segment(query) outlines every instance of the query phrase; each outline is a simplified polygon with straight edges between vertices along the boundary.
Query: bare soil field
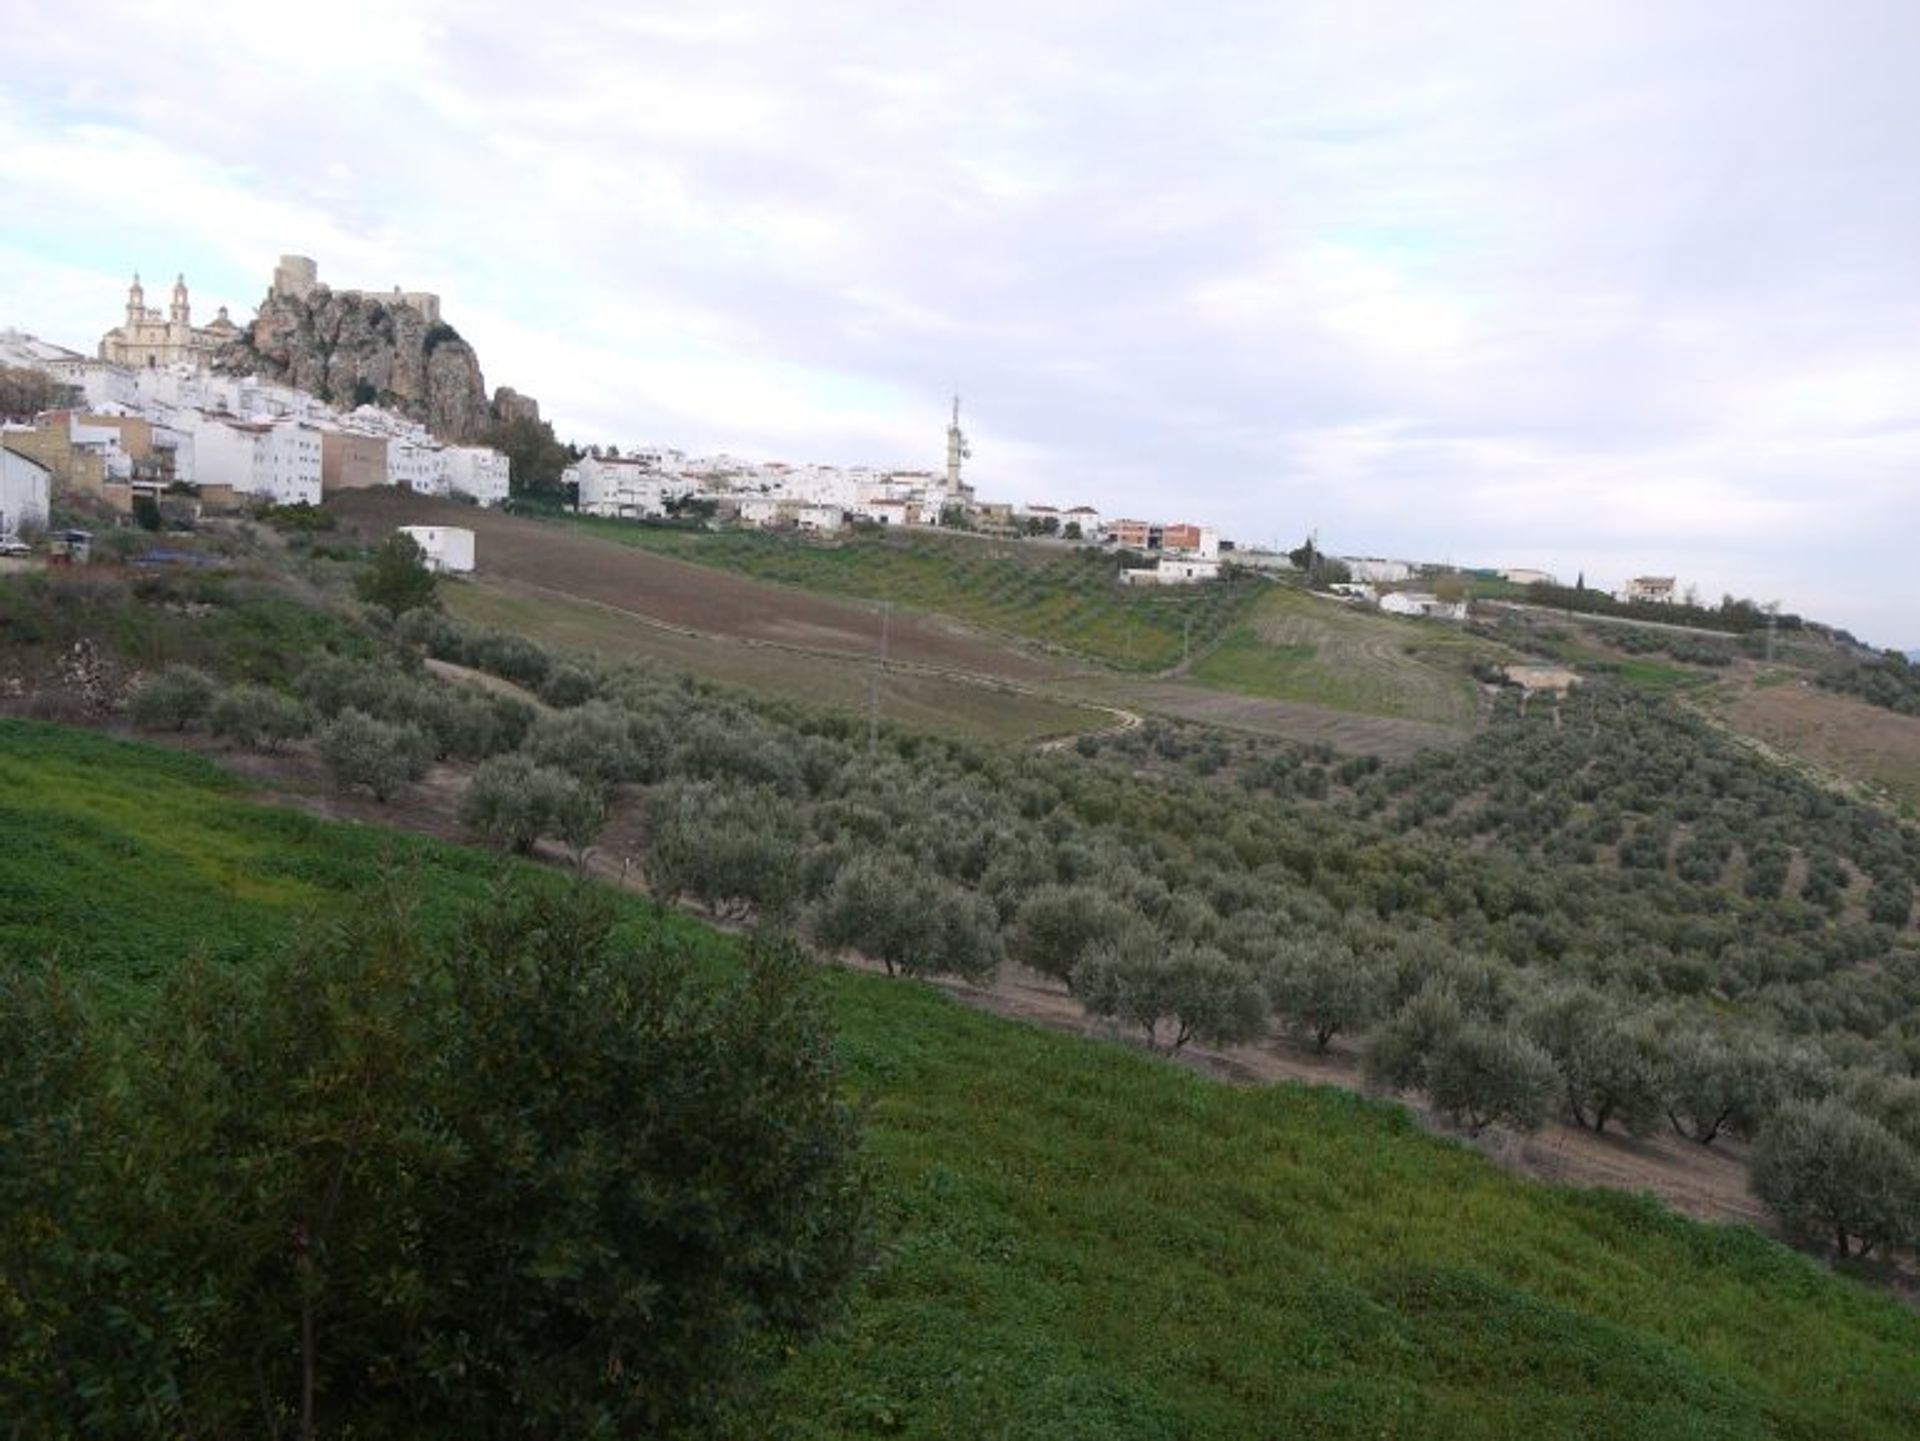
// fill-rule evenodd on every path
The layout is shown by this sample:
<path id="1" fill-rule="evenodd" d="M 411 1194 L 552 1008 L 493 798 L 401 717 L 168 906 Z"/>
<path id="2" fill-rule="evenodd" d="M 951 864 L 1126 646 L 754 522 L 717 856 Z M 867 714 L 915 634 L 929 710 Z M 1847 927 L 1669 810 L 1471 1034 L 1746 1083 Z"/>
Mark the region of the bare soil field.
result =
<path id="1" fill-rule="evenodd" d="M 876 655 L 881 641 L 880 607 L 839 600 L 665 557 L 565 527 L 386 488 L 345 493 L 327 504 L 348 529 L 373 540 L 399 524 L 458 525 L 475 531 L 477 576 L 555 589 L 580 598 L 605 603 L 664 625 L 737 639 L 789 645 L 862 659 Z M 1046 680 L 1068 672 L 1064 664 L 972 633 L 957 624 L 895 608 L 888 637 L 889 655 L 899 662 L 1020 681 Z"/>
<path id="2" fill-rule="evenodd" d="M 1755 662 L 1742 662 L 1710 696 L 1710 712 L 1738 731 L 1787 756 L 1798 758 L 1849 782 L 1882 789 L 1906 809 L 1920 809 L 1920 718 L 1903 715 L 1765 668 Z"/>
<path id="3" fill-rule="evenodd" d="M 543 644 L 599 653 L 615 659 L 648 659 L 717 683 L 766 695 L 866 713 L 876 668 L 873 660 L 647 624 L 620 608 L 514 582 L 482 580 L 443 588 L 446 605 L 455 615 L 521 633 Z M 883 720 L 930 732 L 1019 743 L 1071 737 L 1110 724 L 1107 711 L 1010 681 L 971 675 L 952 675 L 891 664 L 878 686 L 877 706 Z"/>

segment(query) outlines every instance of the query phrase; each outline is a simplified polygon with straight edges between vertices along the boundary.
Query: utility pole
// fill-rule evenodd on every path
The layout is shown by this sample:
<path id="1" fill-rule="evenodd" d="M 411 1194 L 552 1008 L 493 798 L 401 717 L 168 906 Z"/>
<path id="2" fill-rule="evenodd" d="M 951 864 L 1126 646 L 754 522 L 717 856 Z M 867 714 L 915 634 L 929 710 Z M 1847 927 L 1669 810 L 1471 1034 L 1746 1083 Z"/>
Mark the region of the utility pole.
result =
<path id="1" fill-rule="evenodd" d="M 870 677 L 869 700 L 869 757 L 876 753 L 879 719 L 879 700 L 881 679 L 887 665 L 890 636 L 890 621 L 891 601 L 883 601 L 882 622 L 877 665 Z"/>

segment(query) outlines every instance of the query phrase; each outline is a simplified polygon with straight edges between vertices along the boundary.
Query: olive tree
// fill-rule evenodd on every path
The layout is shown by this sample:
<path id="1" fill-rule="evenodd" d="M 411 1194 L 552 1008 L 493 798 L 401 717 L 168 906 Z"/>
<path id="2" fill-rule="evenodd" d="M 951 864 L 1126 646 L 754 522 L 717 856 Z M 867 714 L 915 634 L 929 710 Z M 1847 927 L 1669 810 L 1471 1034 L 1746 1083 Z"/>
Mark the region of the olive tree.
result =
<path id="1" fill-rule="evenodd" d="M 1291 940 L 1281 944 L 1270 959 L 1263 978 L 1272 1009 L 1286 1027 L 1311 1038 L 1317 1051 L 1324 1053 L 1337 1033 L 1361 1030 L 1378 1016 L 1384 995 L 1384 983 L 1376 970 L 1362 962 L 1344 942 L 1329 939 L 1317 941 Z"/>
<path id="2" fill-rule="evenodd" d="M 1651 1132 L 1666 1115 L 1662 1086 L 1664 1061 L 1659 1044 L 1648 1028 L 1634 1024 L 1608 995 L 1586 986 L 1566 985 L 1551 989 L 1521 1011 L 1519 1021 L 1522 1032 L 1551 1056 L 1562 1077 L 1564 1103 L 1569 1118 L 1582 1127 L 1599 1132 L 1616 1120 L 1636 1136 Z"/>
<path id="3" fill-rule="evenodd" d="M 833 948 L 853 948 L 882 962 L 889 974 L 953 974 L 976 982 L 990 978 L 1005 954 L 991 906 L 984 899 L 918 869 L 896 855 L 866 853 L 854 857 L 839 870 L 814 911 L 811 928 L 820 944 Z"/>
<path id="4" fill-rule="evenodd" d="M 390 724 L 349 707 L 319 732 L 319 750 L 341 789 L 365 789 L 381 802 L 387 801 L 404 786 L 426 775 L 431 745 L 423 733 L 413 726 Z"/>
<path id="5" fill-rule="evenodd" d="M 1160 1049 L 1165 1026 L 1165 1050 L 1172 1055 L 1194 1040 L 1209 1044 L 1244 1044 L 1262 1035 L 1266 1020 L 1265 996 L 1257 978 L 1246 968 L 1214 948 L 1181 943 L 1168 948 L 1151 932 L 1138 931 L 1091 948 L 1071 973 L 1072 990 L 1091 1014 L 1141 1029 L 1150 1049 Z"/>
<path id="6" fill-rule="evenodd" d="M 189 665 L 169 665 L 144 681 L 129 699 L 129 713 L 135 724 L 148 729 L 169 729 L 180 731 L 208 716 L 218 690 L 217 683 L 203 671 Z"/>
<path id="7" fill-rule="evenodd" d="M 1521 1131 L 1535 1131 L 1552 1117 L 1560 1099 L 1560 1077 L 1551 1057 L 1541 1048 L 1509 1028 L 1475 1019 L 1442 1037 L 1427 1059 L 1423 1088 L 1432 1106 L 1477 1135 L 1495 1121 Z"/>
<path id="8" fill-rule="evenodd" d="M 207 717 L 212 734 L 245 749 L 279 752 L 290 742 L 306 736 L 312 728 L 312 718 L 306 707 L 293 697 L 264 686 L 243 684 L 224 691 L 213 703 Z"/>
<path id="9" fill-rule="evenodd" d="M 1755 1194 L 1777 1215 L 1789 1233 L 1803 1240 L 1831 1238 L 1836 1256 L 1866 1255 L 1875 1248 L 1914 1243 L 1920 1236 L 1920 1158 L 1883 1125 L 1835 1099 L 1815 1103 L 1795 1102 L 1782 1107 L 1760 1133 L 1753 1155 L 1751 1181 Z"/>
<path id="10" fill-rule="evenodd" d="M 1037 888 L 1022 901 L 1015 915 L 1011 951 L 1015 959 L 1037 971 L 1064 982 L 1090 947 L 1118 936 L 1133 922 L 1130 910 L 1094 886 L 1049 884 Z"/>

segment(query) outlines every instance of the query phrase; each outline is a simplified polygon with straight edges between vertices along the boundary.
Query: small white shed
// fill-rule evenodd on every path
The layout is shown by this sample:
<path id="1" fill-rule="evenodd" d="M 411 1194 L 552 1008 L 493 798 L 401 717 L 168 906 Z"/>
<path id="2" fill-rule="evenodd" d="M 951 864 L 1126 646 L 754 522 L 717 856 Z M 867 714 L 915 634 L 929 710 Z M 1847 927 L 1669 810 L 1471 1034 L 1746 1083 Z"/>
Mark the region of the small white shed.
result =
<path id="1" fill-rule="evenodd" d="M 458 574 L 471 573 L 475 567 L 475 535 L 471 529 L 447 526 L 405 526 L 398 529 L 409 536 L 422 548 L 428 569 L 438 572 Z"/>

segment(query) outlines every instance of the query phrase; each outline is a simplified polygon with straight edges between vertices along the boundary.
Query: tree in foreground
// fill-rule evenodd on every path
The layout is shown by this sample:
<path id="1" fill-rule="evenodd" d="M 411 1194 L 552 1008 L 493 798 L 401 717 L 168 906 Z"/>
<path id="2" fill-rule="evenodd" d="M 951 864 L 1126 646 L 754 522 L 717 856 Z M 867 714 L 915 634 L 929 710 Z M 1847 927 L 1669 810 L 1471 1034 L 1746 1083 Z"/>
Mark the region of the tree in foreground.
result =
<path id="1" fill-rule="evenodd" d="M 724 982 L 656 934 L 635 950 L 616 947 L 605 903 L 580 891 L 546 887 L 501 899 L 450 942 L 433 942 L 404 914 L 381 906 L 252 973 L 188 966 L 146 1017 L 107 1026 L 70 987 L 17 973 L 0 981 L 0 1203 L 0 1292 L 10 1343 L 0 1362 L 0 1412 L 21 1435 L 363 1438 L 743 1434 L 756 1378 L 835 1313 L 861 1258 L 865 1205 L 856 1126 L 839 1093 L 827 1016 L 807 964 L 789 948 L 758 949 Z"/>
<path id="2" fill-rule="evenodd" d="M 1883 1125 L 1837 1100 L 1797 1102 L 1785 1104 L 1760 1133 L 1753 1156 L 1751 1183 L 1755 1194 L 1777 1215 L 1788 1233 L 1804 1241 L 1831 1239 L 1837 1257 L 1865 1256 L 1876 1248 L 1920 1243 L 1920 1158 Z"/>

